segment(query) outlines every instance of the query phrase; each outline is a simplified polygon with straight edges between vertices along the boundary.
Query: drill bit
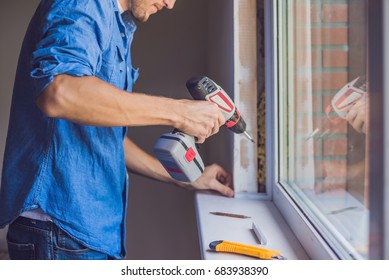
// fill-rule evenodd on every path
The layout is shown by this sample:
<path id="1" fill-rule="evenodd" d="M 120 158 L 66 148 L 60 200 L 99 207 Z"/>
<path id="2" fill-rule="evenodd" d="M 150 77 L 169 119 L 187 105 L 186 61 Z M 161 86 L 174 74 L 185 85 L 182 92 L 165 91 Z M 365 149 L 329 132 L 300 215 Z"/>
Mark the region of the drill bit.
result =
<path id="1" fill-rule="evenodd" d="M 246 137 L 253 143 L 255 143 L 255 142 L 252 136 L 246 131 L 243 132 Z"/>
<path id="2" fill-rule="evenodd" d="M 305 138 L 305 141 L 307 141 L 314 137 L 320 130 L 318 129 L 320 128 L 316 128 L 310 135 Z"/>

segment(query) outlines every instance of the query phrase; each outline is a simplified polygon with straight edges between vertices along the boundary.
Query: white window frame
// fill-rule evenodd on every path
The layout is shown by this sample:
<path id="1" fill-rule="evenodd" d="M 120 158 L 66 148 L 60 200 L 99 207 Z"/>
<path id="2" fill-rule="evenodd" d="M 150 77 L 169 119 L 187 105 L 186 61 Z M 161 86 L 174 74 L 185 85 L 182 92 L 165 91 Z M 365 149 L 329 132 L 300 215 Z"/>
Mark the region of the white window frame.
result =
<path id="1" fill-rule="evenodd" d="M 257 9 L 256 0 L 243 0 L 241 1 L 233 1 L 234 33 L 234 102 L 240 112 L 244 112 L 244 117 L 247 127 L 257 144 L 257 58 L 257 43 L 256 13 Z M 233 134 L 233 174 L 239 174 L 239 176 L 234 176 L 234 187 L 237 197 L 247 196 L 260 197 L 266 199 L 270 199 L 269 194 L 258 194 L 258 189 L 257 172 L 258 168 L 257 163 L 257 145 L 250 142 L 241 134 Z"/>
<path id="2" fill-rule="evenodd" d="M 384 0 L 368 0 L 368 32 L 369 36 L 368 61 L 370 101 L 370 107 L 375 109 L 370 111 L 370 136 L 369 167 L 370 173 L 369 177 L 370 217 L 370 236 L 375 236 L 376 243 L 371 242 L 369 246 L 369 259 L 389 259 L 389 214 L 389 207 L 388 203 L 389 199 L 388 185 L 389 181 L 389 171 L 386 166 L 389 162 L 389 151 L 384 147 L 389 147 L 389 120 L 389 115 L 384 108 L 389 108 L 389 100 L 385 97 L 384 92 L 389 92 L 389 74 L 388 70 L 389 64 L 388 54 L 383 51 L 389 47 L 389 41 L 385 26 L 389 26 L 389 20 L 383 15 L 389 15 L 389 2 Z M 278 34 L 277 0 L 265 0 L 265 22 L 266 29 L 265 33 L 266 85 L 267 98 L 266 103 L 266 117 L 267 137 L 266 141 L 267 185 L 272 195 L 272 199 L 303 246 L 312 259 L 342 259 L 346 257 L 338 253 L 311 222 L 309 218 L 288 194 L 278 180 L 278 171 L 279 152 L 278 148 L 279 140 L 277 111 L 278 93 L 278 37 L 283 34 Z M 374 150 L 376 155 L 383 154 L 382 158 L 373 157 Z"/>

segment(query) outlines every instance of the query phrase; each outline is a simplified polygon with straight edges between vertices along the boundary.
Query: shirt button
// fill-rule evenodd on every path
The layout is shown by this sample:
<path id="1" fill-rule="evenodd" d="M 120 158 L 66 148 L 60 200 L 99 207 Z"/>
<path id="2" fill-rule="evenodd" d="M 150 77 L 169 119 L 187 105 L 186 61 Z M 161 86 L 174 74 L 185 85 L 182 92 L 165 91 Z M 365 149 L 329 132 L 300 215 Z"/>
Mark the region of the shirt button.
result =
<path id="1" fill-rule="evenodd" d="M 126 35 L 122 32 L 121 31 L 121 35 L 124 39 L 125 36 Z"/>
<path id="2" fill-rule="evenodd" d="M 127 68 L 127 72 L 130 72 L 130 68 L 128 66 Z"/>

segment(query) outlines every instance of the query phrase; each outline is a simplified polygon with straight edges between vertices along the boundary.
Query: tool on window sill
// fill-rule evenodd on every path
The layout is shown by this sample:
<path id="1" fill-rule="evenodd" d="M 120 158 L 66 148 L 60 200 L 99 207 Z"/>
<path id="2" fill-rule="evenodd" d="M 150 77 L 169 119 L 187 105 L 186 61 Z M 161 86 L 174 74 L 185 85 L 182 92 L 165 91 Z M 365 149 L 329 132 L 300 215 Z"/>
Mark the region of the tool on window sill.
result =
<path id="1" fill-rule="evenodd" d="M 218 241 L 214 241 L 209 244 L 210 249 L 217 252 L 223 252 L 239 254 L 254 257 L 261 259 L 270 260 L 274 259 L 275 260 L 285 260 L 286 258 L 278 251 L 263 248 L 244 244 L 238 243 L 222 240 Z"/>
<path id="2" fill-rule="evenodd" d="M 261 230 L 256 224 L 256 223 L 253 222 L 252 225 L 252 229 L 255 235 L 258 240 L 259 244 L 264 245 L 268 244 L 267 243 L 267 239 L 263 232 Z"/>
<path id="3" fill-rule="evenodd" d="M 220 216 L 231 217 L 236 218 L 245 219 L 252 218 L 250 217 L 245 215 L 235 214 L 230 213 L 218 212 L 211 212 L 209 213 L 215 215 Z"/>

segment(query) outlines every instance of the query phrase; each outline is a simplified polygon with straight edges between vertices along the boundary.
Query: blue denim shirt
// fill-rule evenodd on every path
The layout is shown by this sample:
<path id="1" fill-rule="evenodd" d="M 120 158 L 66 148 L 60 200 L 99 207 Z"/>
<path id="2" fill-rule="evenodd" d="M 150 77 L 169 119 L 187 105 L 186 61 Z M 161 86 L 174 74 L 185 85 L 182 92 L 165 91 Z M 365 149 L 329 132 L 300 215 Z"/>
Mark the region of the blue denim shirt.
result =
<path id="1" fill-rule="evenodd" d="M 22 47 L 15 81 L 3 168 L 0 198 L 0 228 L 10 223 L 22 212 L 40 207 L 45 212 L 50 215 L 57 225 L 81 243 L 91 248 L 108 254 L 116 258 L 124 257 L 125 231 L 125 217 L 128 191 L 123 146 L 123 140 L 126 134 L 126 127 L 106 127 L 84 126 L 65 120 L 46 117 L 36 106 L 35 99 L 52 81 L 55 75 L 66 74 L 77 76 L 95 76 L 117 87 L 130 92 L 139 72 L 132 68 L 130 47 L 136 26 L 130 15 L 126 14 L 120 15 L 116 0 L 42 0 L 30 23 Z"/>

